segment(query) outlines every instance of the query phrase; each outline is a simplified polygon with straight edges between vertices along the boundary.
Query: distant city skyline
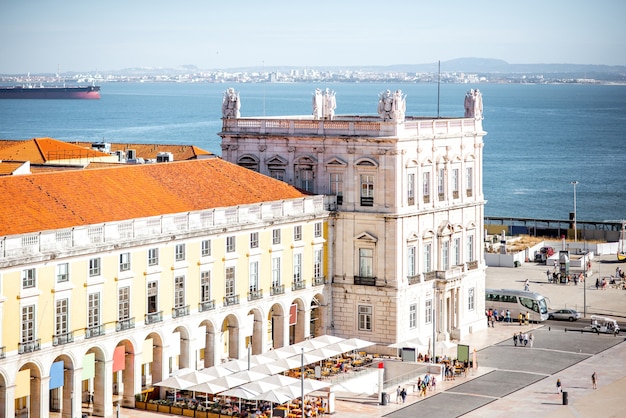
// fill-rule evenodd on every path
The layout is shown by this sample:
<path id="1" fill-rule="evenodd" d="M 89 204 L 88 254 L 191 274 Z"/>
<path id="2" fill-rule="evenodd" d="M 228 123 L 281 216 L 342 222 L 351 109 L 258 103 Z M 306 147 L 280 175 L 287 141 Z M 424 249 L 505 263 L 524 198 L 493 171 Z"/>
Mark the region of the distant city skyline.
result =
<path id="1" fill-rule="evenodd" d="M 108 71 L 126 68 L 169 68 L 192 64 L 202 69 L 220 69 L 242 67 L 322 67 L 421 64 L 467 57 L 500 59 L 512 64 L 534 64 L 541 63 L 626 65 L 626 27 L 621 21 L 626 12 L 626 2 L 618 0 L 601 0 L 591 3 L 578 0 L 529 1 L 504 4 L 498 1 L 471 2 L 454 0 L 435 4 L 405 0 L 386 2 L 363 0 L 300 2 L 282 0 L 223 2 L 188 0 L 173 3 L 159 0 L 92 2 L 65 1 L 60 3 L 41 0 L 26 2 L 8 0 L 0 4 L 0 15 L 4 18 L 0 30 L 0 73 L 55 73 L 58 65 L 62 71 Z"/>

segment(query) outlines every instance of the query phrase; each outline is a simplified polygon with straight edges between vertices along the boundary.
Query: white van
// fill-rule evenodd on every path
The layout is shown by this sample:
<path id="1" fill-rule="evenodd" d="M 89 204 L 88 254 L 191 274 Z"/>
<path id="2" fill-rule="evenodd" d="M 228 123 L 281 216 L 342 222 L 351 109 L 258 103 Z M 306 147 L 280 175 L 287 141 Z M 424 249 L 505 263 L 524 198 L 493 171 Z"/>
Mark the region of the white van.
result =
<path id="1" fill-rule="evenodd" d="M 616 320 L 611 318 L 593 315 L 591 317 L 591 328 L 593 332 L 600 333 L 608 333 L 618 335 L 620 330 L 619 326 Z"/>

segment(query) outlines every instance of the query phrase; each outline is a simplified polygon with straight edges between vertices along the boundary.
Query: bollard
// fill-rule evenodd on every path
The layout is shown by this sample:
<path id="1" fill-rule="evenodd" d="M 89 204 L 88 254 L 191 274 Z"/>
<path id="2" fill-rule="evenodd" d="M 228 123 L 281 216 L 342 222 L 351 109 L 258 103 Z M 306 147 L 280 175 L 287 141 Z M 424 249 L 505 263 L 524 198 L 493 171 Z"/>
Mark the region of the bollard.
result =
<path id="1" fill-rule="evenodd" d="M 564 391 L 563 393 L 562 391 L 562 401 L 563 405 L 568 405 L 568 392 Z"/>
<path id="2" fill-rule="evenodd" d="M 387 405 L 387 394 L 386 392 L 382 392 L 381 397 L 381 405 Z"/>

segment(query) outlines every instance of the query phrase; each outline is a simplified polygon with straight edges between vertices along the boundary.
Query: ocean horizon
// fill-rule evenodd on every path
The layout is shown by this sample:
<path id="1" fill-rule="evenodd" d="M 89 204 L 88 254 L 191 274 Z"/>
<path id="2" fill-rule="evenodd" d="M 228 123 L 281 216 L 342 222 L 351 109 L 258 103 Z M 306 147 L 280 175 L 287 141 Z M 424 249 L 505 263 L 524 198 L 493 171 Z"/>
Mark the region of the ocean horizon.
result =
<path id="1" fill-rule="evenodd" d="M 251 84 L 137 83 L 105 83 L 101 85 L 101 99 L 92 101 L 74 100 L 0 100 L 0 139 L 24 139 L 48 137 L 66 141 L 173 144 L 194 145 L 220 156 L 221 103 L 224 90 L 232 86 L 241 94 L 241 117 L 250 117 L 312 114 L 312 96 L 316 88 L 328 88 L 336 92 L 338 115 L 377 115 L 378 94 L 384 91 L 400 89 L 407 95 L 407 115 L 425 117 L 463 117 L 465 93 L 472 88 L 479 88 L 483 94 L 484 114 L 483 185 L 486 201 L 485 216 L 555 219 L 567 219 L 574 210 L 574 187 L 571 182 L 576 181 L 576 212 L 578 221 L 618 221 L 626 218 L 626 192 L 623 187 L 626 173 L 626 85 L 546 84 L 429 84 L 383 83 L 263 83 Z"/>

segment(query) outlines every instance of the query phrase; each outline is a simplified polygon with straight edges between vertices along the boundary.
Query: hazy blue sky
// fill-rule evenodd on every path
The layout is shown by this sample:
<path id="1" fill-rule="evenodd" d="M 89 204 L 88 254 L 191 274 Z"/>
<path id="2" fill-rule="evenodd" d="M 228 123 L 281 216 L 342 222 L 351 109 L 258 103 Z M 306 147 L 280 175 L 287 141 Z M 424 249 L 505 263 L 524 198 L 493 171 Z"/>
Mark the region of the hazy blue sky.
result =
<path id="1" fill-rule="evenodd" d="M 440 1 L 398 0 L 317 0 L 224 0 L 111 0 L 107 1 L 43 0 L 0 0 L 0 73 L 55 72 L 59 64 L 62 71 L 104 71 L 132 67 L 172 67 L 189 64 L 208 69 L 265 65 L 266 70 L 278 65 L 309 66 L 338 66 L 420 64 L 466 57 L 494 58 L 517 64 L 528 63 L 558 63 L 626 65 L 626 0 L 614 0 Z"/>

